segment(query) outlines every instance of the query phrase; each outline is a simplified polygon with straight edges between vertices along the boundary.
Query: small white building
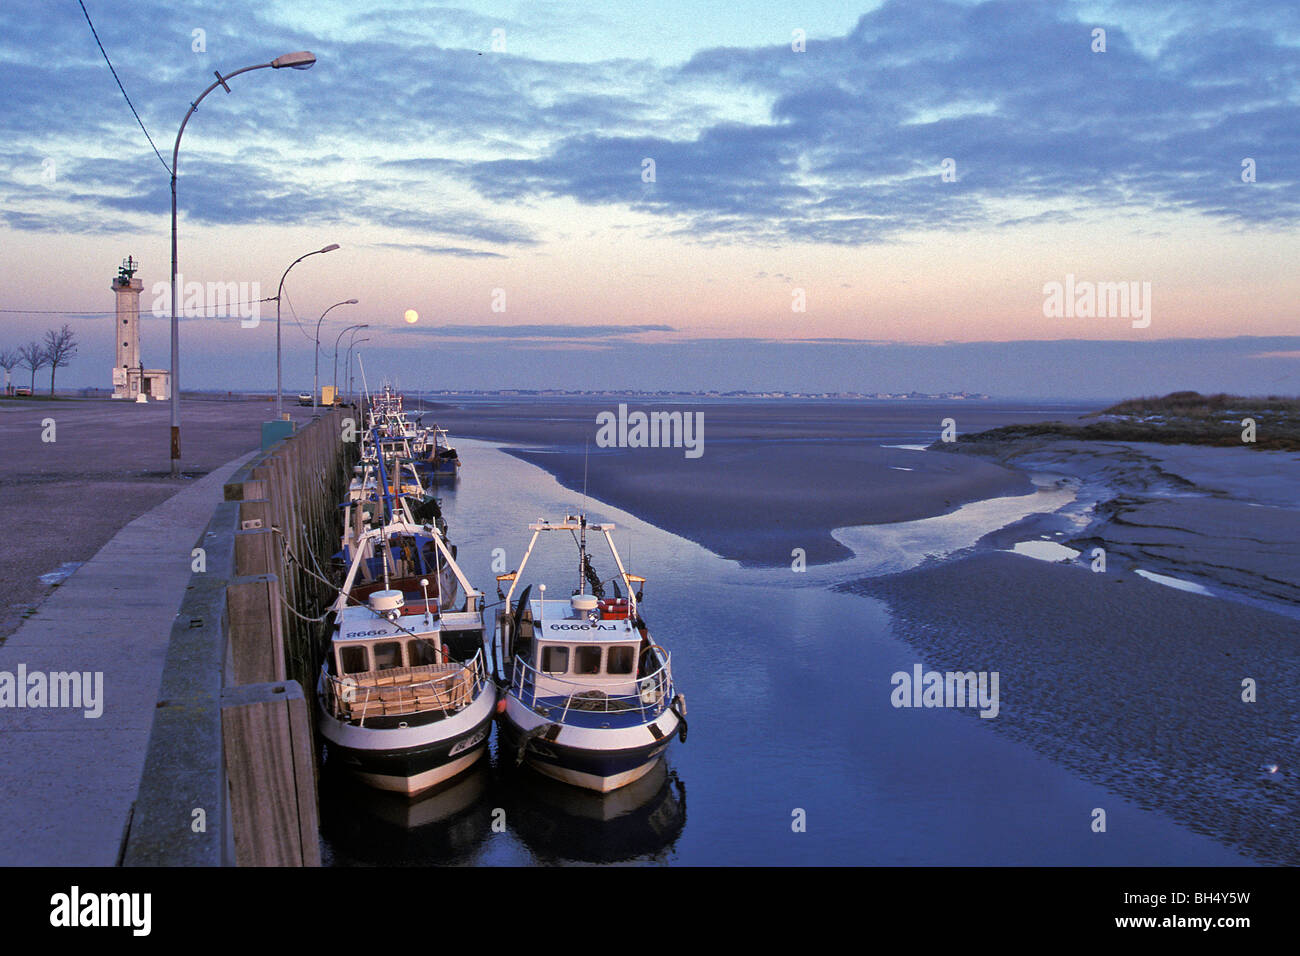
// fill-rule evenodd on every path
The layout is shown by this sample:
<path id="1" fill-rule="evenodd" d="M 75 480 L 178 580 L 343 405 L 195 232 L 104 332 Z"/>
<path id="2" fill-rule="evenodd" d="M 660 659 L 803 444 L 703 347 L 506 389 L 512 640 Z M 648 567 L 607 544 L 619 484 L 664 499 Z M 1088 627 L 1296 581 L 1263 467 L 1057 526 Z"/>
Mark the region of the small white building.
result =
<path id="1" fill-rule="evenodd" d="M 120 268 L 118 276 L 112 280 L 112 288 L 116 295 L 116 360 L 112 369 L 113 399 L 136 400 L 142 394 L 152 400 L 166 400 L 170 398 L 170 371 L 162 369 L 146 369 L 142 366 L 140 344 L 140 320 L 139 305 L 143 282 L 134 276 L 139 264 L 129 257 Z"/>

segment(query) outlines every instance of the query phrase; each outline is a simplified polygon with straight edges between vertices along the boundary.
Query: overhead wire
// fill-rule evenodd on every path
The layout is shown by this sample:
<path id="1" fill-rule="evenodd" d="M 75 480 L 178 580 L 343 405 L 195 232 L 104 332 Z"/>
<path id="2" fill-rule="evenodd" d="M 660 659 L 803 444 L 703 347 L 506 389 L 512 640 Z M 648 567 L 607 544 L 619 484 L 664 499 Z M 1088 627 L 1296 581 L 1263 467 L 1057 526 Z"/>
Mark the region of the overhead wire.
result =
<path id="1" fill-rule="evenodd" d="M 77 0 L 94 38 L 123 96 L 159 160 L 171 176 L 173 171 L 160 153 L 125 89 L 99 37 L 83 1 Z"/>
<path id="2" fill-rule="evenodd" d="M 95 309 L 91 310 L 45 310 L 2 308 L 0 314 L 55 315 L 92 316 L 116 315 L 116 310 Z M 260 299 L 234 303 L 227 303 L 222 306 L 214 305 L 206 305 L 196 307 L 204 310 L 221 307 L 229 310 L 249 305 L 265 303 L 275 301 L 275 297 L 265 297 Z M 192 311 L 195 307 L 182 307 L 179 314 L 183 316 L 185 312 Z M 221 317 L 216 315 L 203 317 Z M 237 316 L 226 316 L 233 318 Z"/>
<path id="3" fill-rule="evenodd" d="M 299 318 L 292 304 L 290 299 L 288 303 L 293 319 L 304 336 L 309 341 L 314 341 L 313 337 L 307 333 L 303 327 Z M 282 292 L 283 297 L 288 301 L 288 294 Z"/>

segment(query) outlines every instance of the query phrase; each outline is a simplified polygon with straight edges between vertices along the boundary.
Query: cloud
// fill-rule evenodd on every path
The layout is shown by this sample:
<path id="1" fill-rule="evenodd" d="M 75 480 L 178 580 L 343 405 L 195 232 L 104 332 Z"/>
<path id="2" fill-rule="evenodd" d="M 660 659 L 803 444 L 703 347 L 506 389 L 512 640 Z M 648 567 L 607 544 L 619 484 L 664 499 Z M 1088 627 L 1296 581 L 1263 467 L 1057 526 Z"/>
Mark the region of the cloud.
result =
<path id="1" fill-rule="evenodd" d="M 571 339 L 579 342 L 594 339 L 620 338 L 646 332 L 673 332 L 675 327 L 659 324 L 625 325 L 532 324 L 532 325 L 417 325 L 400 327 L 400 331 L 450 338 L 483 339 L 495 338 L 510 339 Z"/>
<path id="2" fill-rule="evenodd" d="M 919 232 L 948 232 L 1175 212 L 1229 225 L 1287 228 L 1300 217 L 1300 16 L 1294 3 L 1194 2 L 1167 9 L 1132 3 L 1045 4 L 1037 0 L 887 0 L 842 35 L 810 39 L 807 53 L 786 45 L 704 48 L 682 63 L 659 67 L 646 59 L 566 60 L 564 38 L 572 30 L 591 40 L 601 28 L 570 9 L 531 7 L 506 20 L 459 8 L 395 2 L 368 10 L 321 10 L 293 3 L 256 7 L 179 1 L 88 6 L 121 78 L 167 161 L 179 119 L 217 68 L 228 71 L 291 49 L 312 49 L 320 59 L 311 71 L 261 71 L 239 76 L 204 100 L 185 133 L 181 157 L 182 215 L 195 223 L 242 224 L 324 222 L 387 228 L 434 255 L 489 256 L 505 252 L 471 248 L 536 246 L 549 236 L 524 222 L 519 207 L 560 199 L 660 218 L 660 232 L 704 243 L 868 245 Z M 0 11 L 0 96 L 12 105 L 0 117 L 0 148 L 25 170 L 0 181 L 5 223 L 28 231 L 59 222 L 85 232 L 144 227 L 168 210 L 167 174 L 137 128 L 75 5 L 55 5 L 34 18 L 11 6 Z M 530 39 L 552 58 L 486 52 L 494 27 Z M 31 179 L 31 158 L 56 158 L 60 190 L 52 196 Z M 1106 53 L 1089 50 L 1094 26 L 1107 29 Z M 195 28 L 206 29 L 206 52 L 189 49 Z M 1256 162 L 1257 182 L 1240 181 L 1245 157 Z M 955 182 L 943 182 L 940 163 L 955 160 Z M 653 182 L 642 181 L 646 158 L 656 163 Z"/>
<path id="3" fill-rule="evenodd" d="M 435 246 L 416 243 L 375 243 L 377 247 L 409 252 L 418 252 L 429 255 L 439 256 L 443 255 L 464 258 L 509 258 L 499 253 L 458 247 Z"/>
<path id="4" fill-rule="evenodd" d="M 866 244 L 913 230 L 948 230 L 1071 220 L 1090 213 L 1181 210 L 1238 223 L 1286 225 L 1300 216 L 1300 175 L 1288 158 L 1300 150 L 1299 48 L 1254 25 L 1266 16 L 1259 9 L 1243 25 L 1216 27 L 1197 19 L 1170 34 L 1160 58 L 1139 53 L 1122 27 L 1111 24 L 1105 54 L 1090 51 L 1092 20 L 1077 19 L 1071 8 L 1032 2 L 953 3 L 942 0 L 893 0 L 861 18 L 849 35 L 820 41 L 804 55 L 783 46 L 758 49 L 722 48 L 702 51 L 676 71 L 675 79 L 755 91 L 770 98 L 770 121 L 759 124 L 715 123 L 689 139 L 612 134 L 568 135 L 537 158 L 483 161 L 469 166 L 470 179 L 483 194 L 504 201 L 561 195 L 588 204 L 617 204 L 678 219 L 681 233 L 707 239 Z M 1241 160 L 1249 156 L 1270 173 L 1252 185 L 1240 182 Z M 656 182 L 642 189 L 640 158 L 656 160 Z M 954 159 L 956 182 L 943 182 L 940 163 Z M 1007 205 L 1038 207 L 1028 214 L 1005 215 Z"/>

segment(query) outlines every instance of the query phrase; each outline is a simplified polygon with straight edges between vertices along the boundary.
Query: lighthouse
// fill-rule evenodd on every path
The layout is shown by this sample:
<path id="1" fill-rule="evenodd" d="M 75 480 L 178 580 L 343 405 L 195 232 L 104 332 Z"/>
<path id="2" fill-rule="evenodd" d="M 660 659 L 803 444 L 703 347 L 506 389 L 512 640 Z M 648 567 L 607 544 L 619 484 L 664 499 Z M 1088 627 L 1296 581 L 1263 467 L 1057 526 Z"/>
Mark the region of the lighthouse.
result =
<path id="1" fill-rule="evenodd" d="M 140 314 L 139 305 L 143 282 L 135 276 L 139 263 L 129 256 L 123 263 L 110 285 L 116 295 L 115 328 L 115 361 L 112 369 L 113 399 L 142 400 L 164 400 L 170 397 L 169 381 L 170 373 L 166 370 L 144 368 L 142 364 L 140 334 Z"/>

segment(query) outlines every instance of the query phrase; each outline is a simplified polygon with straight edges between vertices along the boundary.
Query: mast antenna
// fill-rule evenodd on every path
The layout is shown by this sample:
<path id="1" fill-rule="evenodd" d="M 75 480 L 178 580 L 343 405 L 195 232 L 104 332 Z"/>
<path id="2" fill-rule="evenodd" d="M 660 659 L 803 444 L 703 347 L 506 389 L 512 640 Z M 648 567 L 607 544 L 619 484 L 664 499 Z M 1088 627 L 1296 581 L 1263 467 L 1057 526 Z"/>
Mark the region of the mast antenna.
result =
<path id="1" fill-rule="evenodd" d="M 587 504 L 588 469 L 589 447 L 589 441 L 584 438 L 584 469 L 583 492 L 582 505 L 580 513 L 585 516 Z M 583 523 L 584 529 L 585 536 L 585 519 Z"/>

